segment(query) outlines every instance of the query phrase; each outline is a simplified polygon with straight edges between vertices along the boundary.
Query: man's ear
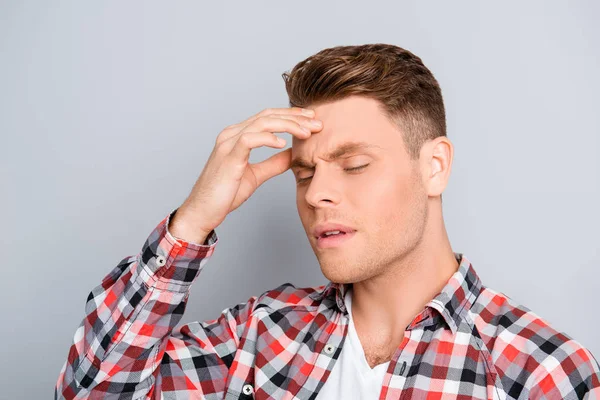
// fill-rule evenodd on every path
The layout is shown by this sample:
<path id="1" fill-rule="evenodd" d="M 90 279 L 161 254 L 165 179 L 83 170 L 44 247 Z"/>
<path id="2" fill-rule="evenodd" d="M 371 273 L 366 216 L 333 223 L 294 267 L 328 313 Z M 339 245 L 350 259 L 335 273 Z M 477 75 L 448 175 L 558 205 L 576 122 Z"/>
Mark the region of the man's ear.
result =
<path id="1" fill-rule="evenodd" d="M 423 183 L 428 196 L 433 197 L 440 196 L 446 187 L 450 176 L 453 158 L 453 145 L 447 137 L 441 136 L 427 142 L 422 146 L 420 156 L 420 161 Z"/>

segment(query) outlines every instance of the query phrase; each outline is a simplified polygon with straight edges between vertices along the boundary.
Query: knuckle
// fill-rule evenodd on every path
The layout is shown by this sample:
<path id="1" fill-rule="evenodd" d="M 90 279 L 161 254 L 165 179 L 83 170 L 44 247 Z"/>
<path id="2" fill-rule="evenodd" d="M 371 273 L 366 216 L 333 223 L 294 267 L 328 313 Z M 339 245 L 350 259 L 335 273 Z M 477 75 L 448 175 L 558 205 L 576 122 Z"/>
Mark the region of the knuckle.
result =
<path id="1" fill-rule="evenodd" d="M 249 134 L 248 133 L 245 133 L 241 134 L 238 140 L 239 143 L 245 146 L 249 146 L 250 144 L 251 138 Z"/>
<path id="2" fill-rule="evenodd" d="M 262 116 L 263 116 L 271 114 L 274 112 L 273 108 L 267 108 L 263 110 L 257 115 Z"/>
<path id="3" fill-rule="evenodd" d="M 218 146 L 222 144 L 226 139 L 226 138 L 223 131 L 216 137 L 215 141 L 215 145 Z"/>
<path id="4" fill-rule="evenodd" d="M 215 145 L 214 150 L 215 153 L 220 155 L 225 153 L 225 151 L 224 140 L 221 140 L 217 139 L 217 141 Z"/>
<path id="5" fill-rule="evenodd" d="M 266 115 L 262 115 L 264 116 L 260 116 L 254 121 L 254 125 L 263 126 L 264 126 L 268 123 L 269 119 L 270 118 Z"/>

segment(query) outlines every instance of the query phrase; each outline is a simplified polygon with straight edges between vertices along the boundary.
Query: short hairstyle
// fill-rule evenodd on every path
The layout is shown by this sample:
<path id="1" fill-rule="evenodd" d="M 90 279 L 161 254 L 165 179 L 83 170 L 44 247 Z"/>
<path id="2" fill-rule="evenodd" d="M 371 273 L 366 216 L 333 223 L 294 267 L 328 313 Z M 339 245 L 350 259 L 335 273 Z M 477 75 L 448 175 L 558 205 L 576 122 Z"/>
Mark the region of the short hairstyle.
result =
<path id="1" fill-rule="evenodd" d="M 351 46 L 338 46 L 324 49 L 295 65 L 291 71 L 282 73 L 289 99 L 290 107 L 307 107 L 339 100 L 352 95 L 360 95 L 378 100 L 384 114 L 401 129 L 408 154 L 412 160 L 418 159 L 422 145 L 426 142 L 440 136 L 446 136 L 446 125 L 444 104 L 440 87 L 430 70 L 424 65 L 420 58 L 409 51 L 391 44 L 376 43 Z"/>

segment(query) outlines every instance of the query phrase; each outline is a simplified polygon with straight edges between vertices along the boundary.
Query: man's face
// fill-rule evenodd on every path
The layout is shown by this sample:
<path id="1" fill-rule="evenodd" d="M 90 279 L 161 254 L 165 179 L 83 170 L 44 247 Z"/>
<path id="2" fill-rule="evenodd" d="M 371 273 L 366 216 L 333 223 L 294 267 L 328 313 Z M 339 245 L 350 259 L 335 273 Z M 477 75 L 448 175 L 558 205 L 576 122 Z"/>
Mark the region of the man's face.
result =
<path id="1" fill-rule="evenodd" d="M 312 107 L 315 111 L 315 118 L 323 121 L 323 129 L 304 140 L 293 137 L 292 148 L 292 159 L 302 158 L 314 168 L 292 166 L 297 185 L 297 206 L 300 218 L 310 243 L 318 259 L 323 274 L 331 281 L 345 283 L 358 282 L 385 272 L 390 266 L 412 250 L 420 241 L 426 224 L 428 212 L 428 200 L 419 171 L 419 162 L 410 160 L 399 129 L 382 114 L 376 100 L 357 96 L 352 96 L 336 102 Z M 314 230 L 318 225 L 330 222 L 349 226 L 355 232 L 339 237 L 322 240 L 315 237 Z M 326 156 L 341 145 L 348 142 L 363 142 L 372 147 L 353 151 L 329 162 Z M 367 165 L 361 169 L 353 171 L 347 170 Z M 324 242 L 329 242 L 329 247 L 324 247 Z"/>

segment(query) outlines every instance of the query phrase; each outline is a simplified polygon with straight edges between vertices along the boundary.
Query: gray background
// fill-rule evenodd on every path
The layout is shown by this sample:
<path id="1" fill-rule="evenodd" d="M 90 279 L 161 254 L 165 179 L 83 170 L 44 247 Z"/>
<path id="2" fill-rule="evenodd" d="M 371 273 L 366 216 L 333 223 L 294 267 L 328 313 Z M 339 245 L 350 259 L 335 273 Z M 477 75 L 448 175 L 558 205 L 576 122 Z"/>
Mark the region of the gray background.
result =
<path id="1" fill-rule="evenodd" d="M 487 285 L 529 307 L 600 356 L 598 297 L 600 286 L 598 228 L 600 224 L 599 105 L 600 12 L 597 2 L 502 2 L 502 6 L 473 2 L 466 4 L 390 2 L 228 2 L 224 5 L 195 2 L 145 2 L 5 1 L 0 4 L 0 115 L 3 228 L 0 232 L 2 259 L 1 398 L 50 398 L 76 328 L 83 317 L 86 295 L 125 255 L 136 254 L 155 225 L 184 200 L 203 167 L 220 130 L 268 107 L 288 106 L 281 73 L 325 46 L 386 42 L 403 46 L 421 57 L 441 83 L 447 109 L 448 133 L 456 148 L 453 172 L 444 197 L 444 213 L 453 250 L 466 253 Z M 221 240 L 212 259 L 194 286 L 182 323 L 216 317 L 221 310 L 287 281 L 307 287 L 325 282 L 296 213 L 294 176 L 288 171 L 266 183 L 216 230 Z M 277 150 L 260 148 L 251 154 L 251 162 L 262 161 Z"/>

